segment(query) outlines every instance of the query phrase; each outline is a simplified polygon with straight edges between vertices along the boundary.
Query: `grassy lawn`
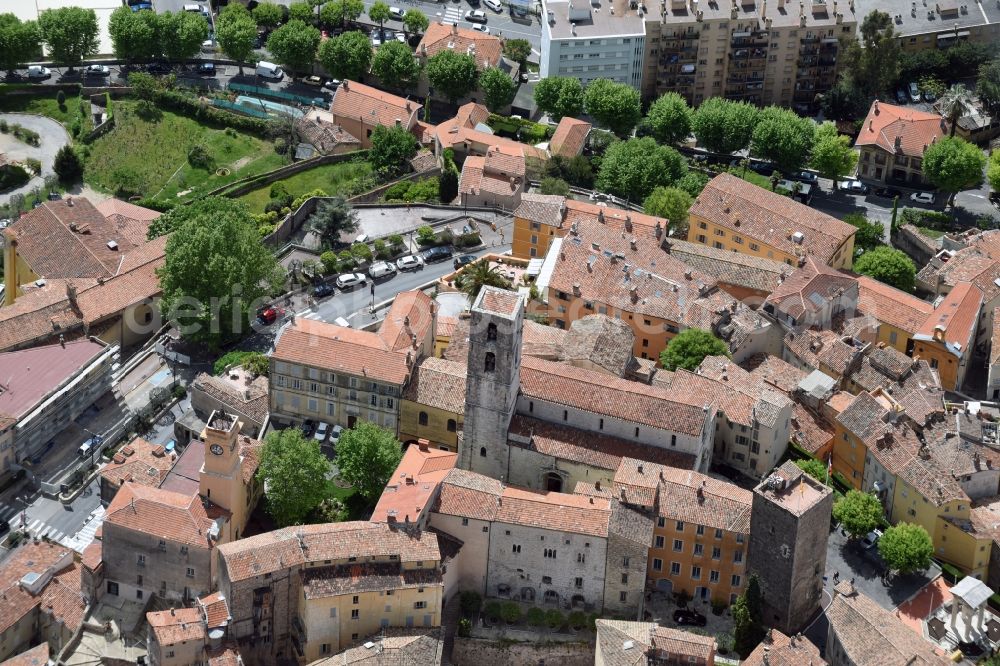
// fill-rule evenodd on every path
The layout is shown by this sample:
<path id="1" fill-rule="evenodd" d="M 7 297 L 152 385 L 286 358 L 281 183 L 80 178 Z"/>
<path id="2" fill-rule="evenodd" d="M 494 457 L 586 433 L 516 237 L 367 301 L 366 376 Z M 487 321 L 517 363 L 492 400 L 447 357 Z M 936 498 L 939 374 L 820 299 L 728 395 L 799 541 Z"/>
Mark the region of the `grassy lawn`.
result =
<path id="1" fill-rule="evenodd" d="M 372 507 L 368 506 L 364 499 L 357 492 L 356 488 L 340 488 L 334 483 L 328 483 L 328 491 L 331 496 L 343 502 L 349 513 L 348 520 L 367 520 L 371 517 Z"/>
<path id="2" fill-rule="evenodd" d="M 283 183 L 289 194 L 295 197 L 316 189 L 322 189 L 329 195 L 339 194 L 349 184 L 372 173 L 371 165 L 366 162 L 346 162 L 320 166 L 293 175 L 279 182 Z M 270 184 L 262 188 L 251 192 L 238 199 L 247 203 L 253 213 L 261 213 L 270 199 Z"/>
<path id="3" fill-rule="evenodd" d="M 119 101 L 115 107 L 117 123 L 115 129 L 91 144 L 86 164 L 86 181 L 113 193 L 122 188 L 144 197 L 174 199 L 182 192 L 187 196 L 194 196 L 241 178 L 277 168 L 285 163 L 285 158 L 275 153 L 271 143 L 243 133 L 206 127 L 191 119 L 166 111 L 154 120 L 143 119 L 134 113 L 134 103 Z M 204 145 L 215 164 L 213 169 L 193 168 L 187 161 L 188 151 L 197 144 Z M 231 173 L 223 176 L 215 174 L 218 167 L 227 167 Z"/>
<path id="4" fill-rule="evenodd" d="M 50 117 L 68 126 L 79 113 L 79 96 L 67 94 L 65 106 L 61 109 L 56 99 L 56 92 L 45 96 L 17 95 L 13 94 L 9 95 L 4 95 L 4 89 L 0 87 L 0 112 L 10 112 L 34 114 Z"/>
<path id="5" fill-rule="evenodd" d="M 946 232 L 944 231 L 929 228 L 929 227 L 918 226 L 917 228 L 921 234 L 928 237 L 933 239 L 937 239 L 943 237 Z"/>

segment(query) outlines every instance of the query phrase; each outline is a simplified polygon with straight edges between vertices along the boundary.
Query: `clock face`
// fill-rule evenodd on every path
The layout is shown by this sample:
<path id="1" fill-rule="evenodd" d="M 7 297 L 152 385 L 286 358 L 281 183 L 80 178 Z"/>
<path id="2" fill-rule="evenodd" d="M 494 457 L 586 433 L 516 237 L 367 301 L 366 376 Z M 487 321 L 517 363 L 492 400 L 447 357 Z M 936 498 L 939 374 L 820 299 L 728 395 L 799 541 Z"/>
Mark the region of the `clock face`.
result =
<path id="1" fill-rule="evenodd" d="M 215 454 L 216 455 L 221 455 L 223 452 L 223 448 L 221 445 L 217 444 L 213 444 L 210 448 L 211 453 Z"/>

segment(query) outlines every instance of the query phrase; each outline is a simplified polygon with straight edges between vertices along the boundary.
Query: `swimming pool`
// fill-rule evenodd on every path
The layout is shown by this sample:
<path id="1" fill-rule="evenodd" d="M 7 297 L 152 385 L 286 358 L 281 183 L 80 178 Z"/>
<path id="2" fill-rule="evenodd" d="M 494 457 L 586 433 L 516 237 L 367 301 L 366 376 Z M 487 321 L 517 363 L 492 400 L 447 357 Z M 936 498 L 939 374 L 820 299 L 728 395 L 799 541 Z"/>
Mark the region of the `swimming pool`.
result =
<path id="1" fill-rule="evenodd" d="M 242 106 L 258 109 L 262 108 L 266 110 L 270 113 L 279 113 L 289 115 L 296 119 L 301 118 L 304 114 L 302 111 L 296 108 L 276 102 L 248 96 L 241 95 L 236 98 L 236 104 Z"/>

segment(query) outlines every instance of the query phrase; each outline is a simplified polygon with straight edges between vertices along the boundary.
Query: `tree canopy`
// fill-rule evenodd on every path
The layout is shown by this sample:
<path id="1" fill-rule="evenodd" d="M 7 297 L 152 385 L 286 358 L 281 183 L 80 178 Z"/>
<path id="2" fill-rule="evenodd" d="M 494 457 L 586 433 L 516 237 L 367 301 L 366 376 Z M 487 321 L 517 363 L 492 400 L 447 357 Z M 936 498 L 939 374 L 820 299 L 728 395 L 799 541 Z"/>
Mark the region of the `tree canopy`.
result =
<path id="1" fill-rule="evenodd" d="M 933 185 L 950 194 L 949 203 L 952 203 L 956 192 L 976 186 L 982 179 L 986 158 L 980 148 L 958 137 L 945 137 L 932 144 L 924 151 L 922 169 L 925 176 Z"/>
<path id="2" fill-rule="evenodd" d="M 883 238 L 884 229 L 881 223 L 871 221 L 861 213 L 850 213 L 844 216 L 843 220 L 857 229 L 855 236 L 855 249 L 864 252 L 872 250 L 880 246 L 884 245 Z"/>
<path id="3" fill-rule="evenodd" d="M 269 0 L 264 0 L 254 7 L 251 13 L 258 26 L 265 28 L 276 28 L 284 17 L 284 11 L 281 6 Z"/>
<path id="4" fill-rule="evenodd" d="M 632 201 L 643 201 L 656 187 L 670 185 L 684 174 L 687 166 L 683 158 L 674 148 L 658 145 L 651 137 L 644 137 L 615 142 L 606 150 L 595 185 L 601 190 Z"/>
<path id="5" fill-rule="evenodd" d="M 180 11 L 174 13 L 168 12 L 159 15 L 160 50 L 169 61 L 184 61 L 192 58 L 200 52 L 202 45 L 208 37 L 208 23 L 200 13 Z"/>
<path id="6" fill-rule="evenodd" d="M 321 64 L 334 78 L 360 81 L 371 67 L 373 56 L 371 44 L 368 36 L 361 32 L 352 30 L 345 32 L 339 36 L 326 39 L 320 44 L 318 57 Z"/>
<path id="7" fill-rule="evenodd" d="M 96 53 L 99 47 L 99 28 L 95 10 L 70 6 L 42 11 L 39 15 L 38 24 L 42 39 L 48 47 L 51 59 L 56 63 L 71 68 L 80 65 L 84 59 Z"/>
<path id="8" fill-rule="evenodd" d="M 816 125 L 811 119 L 801 117 L 793 111 L 775 106 L 769 106 L 759 112 L 751 137 L 751 153 L 774 163 L 784 174 L 799 170 L 808 159 L 814 144 Z"/>
<path id="9" fill-rule="evenodd" d="M 59 178 L 60 182 L 64 185 L 70 185 L 80 181 L 82 178 L 84 170 L 83 162 L 71 145 L 67 144 L 60 148 L 54 157 L 53 169 Z"/>
<path id="10" fill-rule="evenodd" d="M 958 121 L 972 105 L 974 100 L 973 94 L 962 84 L 954 84 L 943 93 L 938 101 L 938 106 L 950 125 L 950 129 L 949 136 L 953 137 L 955 133 Z"/>
<path id="11" fill-rule="evenodd" d="M 762 639 L 764 632 L 764 628 L 762 614 L 763 596 L 756 573 L 751 573 L 747 581 L 747 587 L 738 597 L 731 610 L 734 621 L 733 632 L 734 647 L 741 656 L 747 656 Z"/>
<path id="12" fill-rule="evenodd" d="M 795 465 L 797 466 L 807 474 L 822 483 L 827 483 L 827 465 L 821 461 L 813 458 L 794 460 Z"/>
<path id="13" fill-rule="evenodd" d="M 525 39 L 509 39 L 504 42 L 503 49 L 503 54 L 509 59 L 519 64 L 523 70 L 531 54 L 532 48 L 531 43 Z"/>
<path id="14" fill-rule="evenodd" d="M 850 41 L 845 53 L 846 69 L 852 73 L 853 79 L 868 100 L 882 96 L 898 78 L 900 67 L 900 46 L 894 31 L 893 18 L 886 12 L 876 10 L 867 14 L 859 27 L 859 39 Z"/>
<path id="15" fill-rule="evenodd" d="M 987 179 L 991 188 L 995 192 L 1000 191 L 1000 151 L 994 151 L 990 156 L 987 169 Z"/>
<path id="16" fill-rule="evenodd" d="M 300 21 L 304 23 L 311 24 L 316 20 L 315 12 L 311 3 L 303 0 L 291 3 L 288 7 L 288 16 L 290 21 Z"/>
<path id="17" fill-rule="evenodd" d="M 671 371 L 681 368 L 693 372 L 707 356 L 719 356 L 732 357 L 725 342 L 714 336 L 710 331 L 694 328 L 689 328 L 682 331 L 669 341 L 667 347 L 660 353 L 660 361 L 664 368 Z"/>
<path id="18" fill-rule="evenodd" d="M 159 16 L 151 12 L 133 12 L 128 6 L 121 6 L 111 13 L 108 29 L 115 57 L 128 63 L 151 57 L 159 52 L 159 45 L 156 27 L 156 19 L 147 19 L 148 15 Z"/>
<path id="19" fill-rule="evenodd" d="M 0 17 L 0 69 L 10 72 L 18 68 L 22 63 L 32 60 L 37 57 L 40 51 L 41 34 L 36 21 L 22 21 L 15 15 L 11 13 L 2 13 Z"/>
<path id="20" fill-rule="evenodd" d="M 318 29 L 298 19 L 294 19 L 272 32 L 267 41 L 267 50 L 282 64 L 295 71 L 306 71 L 312 67 L 322 36 Z"/>
<path id="21" fill-rule="evenodd" d="M 299 428 L 292 427 L 283 430 L 269 432 L 265 440 L 256 477 L 265 484 L 266 508 L 279 527 L 301 524 L 308 514 L 327 498 L 329 482 L 325 479 L 330 469 L 329 462 L 320 449 L 319 443 L 311 438 L 307 439 Z"/>
<path id="22" fill-rule="evenodd" d="M 547 77 L 537 82 L 533 95 L 536 104 L 541 111 L 549 115 L 552 120 L 557 121 L 566 116 L 577 117 L 583 113 L 584 94 L 583 87 L 579 79 L 574 77 Z"/>
<path id="23" fill-rule="evenodd" d="M 324 248 L 334 247 L 339 244 L 341 235 L 355 232 L 358 227 L 358 219 L 357 214 L 342 195 L 320 202 L 310 221 L 310 230 L 318 235 Z"/>
<path id="24" fill-rule="evenodd" d="M 541 194 L 552 195 L 557 195 L 566 197 L 570 196 L 571 192 L 569 184 L 565 181 L 559 178 L 551 177 L 545 177 L 540 182 L 538 190 Z"/>
<path id="25" fill-rule="evenodd" d="M 426 73 L 431 86 L 440 94 L 444 95 L 451 103 L 455 103 L 458 99 L 468 94 L 476 88 L 477 74 L 476 63 L 473 56 L 463 53 L 457 53 L 452 50 L 442 50 L 428 59 L 426 65 Z"/>
<path id="26" fill-rule="evenodd" d="M 355 427 L 342 433 L 337 446 L 336 462 L 342 478 L 356 488 L 359 494 L 371 504 L 378 499 L 402 457 L 401 445 L 393 432 L 367 421 L 359 421 Z"/>
<path id="27" fill-rule="evenodd" d="M 368 10 L 369 19 L 379 24 L 380 28 L 383 26 L 385 21 L 391 19 L 390 6 L 381 0 L 376 0 Z"/>
<path id="28" fill-rule="evenodd" d="M 667 92 L 652 103 L 647 113 L 645 121 L 653 137 L 658 141 L 662 143 L 674 144 L 690 135 L 692 127 L 692 111 L 683 97 L 674 92 Z"/>
<path id="29" fill-rule="evenodd" d="M 387 127 L 380 124 L 373 132 L 371 138 L 371 149 L 369 155 L 369 159 L 375 169 L 384 174 L 392 175 L 406 169 L 409 161 L 417 152 L 419 145 L 415 137 L 403 127 Z"/>
<path id="30" fill-rule="evenodd" d="M 835 123 L 827 121 L 817 127 L 815 133 L 815 141 L 812 149 L 811 166 L 823 177 L 833 180 L 835 189 L 838 179 L 853 173 L 858 161 L 858 154 L 851 145 L 850 137 L 838 133 Z"/>
<path id="31" fill-rule="evenodd" d="M 517 85 L 509 75 L 497 67 L 487 67 L 479 74 L 479 84 L 484 96 L 484 102 L 488 109 L 493 112 L 501 111 L 510 105 L 514 98 L 517 90 Z"/>
<path id="32" fill-rule="evenodd" d="M 694 133 L 699 143 L 712 152 L 729 154 L 749 147 L 759 110 L 748 103 L 730 101 L 720 97 L 712 97 L 705 100 L 693 114 L 692 123 Z"/>
<path id="33" fill-rule="evenodd" d="M 879 553 L 889 568 L 904 575 L 919 571 L 926 570 L 930 565 L 934 550 L 933 543 L 925 528 L 919 525 L 905 522 L 888 528 L 878 542 Z"/>
<path id="34" fill-rule="evenodd" d="M 911 293 L 915 285 L 916 268 L 912 260 L 902 251 L 886 246 L 881 246 L 863 253 L 854 263 L 853 270 L 858 273 L 867 275 L 879 281 Z"/>
<path id="35" fill-rule="evenodd" d="M 833 507 L 833 516 L 842 526 L 845 531 L 853 538 L 860 538 L 867 534 L 879 525 L 883 516 L 883 508 L 877 497 L 873 494 L 851 489 L 847 494 L 836 501 Z"/>
<path id="36" fill-rule="evenodd" d="M 243 5 L 230 4 L 220 14 L 216 22 L 216 38 L 221 49 L 224 54 L 239 64 L 240 71 L 242 75 L 242 64 L 248 61 L 253 50 L 257 34 L 257 25 L 246 10 L 242 11 L 237 10 Z"/>
<path id="37" fill-rule="evenodd" d="M 684 190 L 676 187 L 656 187 L 645 200 L 643 206 L 647 214 L 666 218 L 675 237 L 685 237 L 687 228 L 688 212 L 693 202 L 692 196 Z"/>
<path id="38" fill-rule="evenodd" d="M 641 118 L 641 100 L 639 91 L 634 87 L 608 79 L 596 79 L 588 84 L 584 92 L 584 104 L 588 114 L 600 124 L 621 137 L 629 135 Z"/>
<path id="39" fill-rule="evenodd" d="M 498 266 L 491 266 L 485 261 L 477 261 L 465 267 L 462 271 L 456 284 L 467 295 L 469 302 L 473 303 L 481 290 L 485 286 L 497 287 L 503 289 L 510 289 L 512 285 L 510 281 L 500 270 Z"/>
<path id="40" fill-rule="evenodd" d="M 404 14 L 402 22 L 407 33 L 412 34 L 417 34 L 425 32 L 429 26 L 429 19 L 423 12 L 417 9 L 408 9 Z"/>
<path id="41" fill-rule="evenodd" d="M 364 13 L 365 9 L 364 3 L 360 0 L 333 0 L 322 5 L 320 12 L 320 19 L 324 24 L 333 25 L 343 25 L 349 22 L 354 22 Z"/>
<path id="42" fill-rule="evenodd" d="M 410 87 L 418 80 L 420 73 L 420 65 L 410 48 L 405 44 L 395 41 L 383 43 L 376 51 L 372 61 L 371 70 L 372 74 L 377 77 L 382 84 L 391 88 L 406 89 Z"/>
<path id="43" fill-rule="evenodd" d="M 995 58 L 979 66 L 976 88 L 976 92 L 980 99 L 992 114 L 996 114 L 1000 109 L 1000 58 Z"/>
<path id="44" fill-rule="evenodd" d="M 176 207 L 164 215 L 177 233 L 173 233 L 167 242 L 165 264 L 157 273 L 162 288 L 161 311 L 178 326 L 185 337 L 214 347 L 238 334 L 244 333 L 252 310 L 281 282 L 282 273 L 272 253 L 262 244 L 255 224 L 249 211 L 243 203 L 223 197 L 206 197 L 183 207 Z"/>

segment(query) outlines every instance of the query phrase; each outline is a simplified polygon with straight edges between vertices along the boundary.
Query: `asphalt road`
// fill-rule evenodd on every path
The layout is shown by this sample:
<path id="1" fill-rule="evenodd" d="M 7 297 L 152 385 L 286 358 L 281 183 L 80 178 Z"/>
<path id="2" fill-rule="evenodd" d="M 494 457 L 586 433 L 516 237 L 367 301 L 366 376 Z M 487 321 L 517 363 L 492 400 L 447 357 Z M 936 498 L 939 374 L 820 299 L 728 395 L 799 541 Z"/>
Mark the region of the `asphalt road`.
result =
<path id="1" fill-rule="evenodd" d="M 100 507 L 98 483 L 95 479 L 77 499 L 68 504 L 36 495 L 26 498 L 22 495 L 15 497 L 5 497 L 0 505 L 0 519 L 9 522 L 12 529 L 19 529 L 22 525 L 22 516 L 25 525 L 31 534 L 38 537 L 45 536 L 55 541 L 69 541 L 90 521 L 91 513 Z"/>

